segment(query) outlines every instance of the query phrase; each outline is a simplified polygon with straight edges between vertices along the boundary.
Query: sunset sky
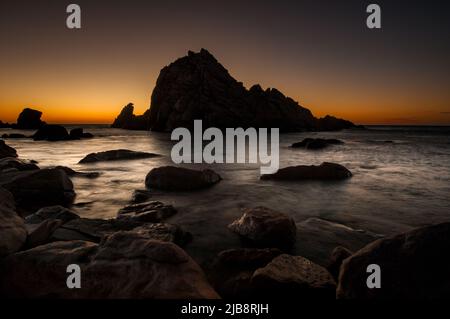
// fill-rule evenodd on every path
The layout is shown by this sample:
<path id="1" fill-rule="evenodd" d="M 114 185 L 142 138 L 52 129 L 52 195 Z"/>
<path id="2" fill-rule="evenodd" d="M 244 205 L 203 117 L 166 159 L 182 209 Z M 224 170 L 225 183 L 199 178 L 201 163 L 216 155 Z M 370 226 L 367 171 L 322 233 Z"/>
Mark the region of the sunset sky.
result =
<path id="1" fill-rule="evenodd" d="M 36 108 L 44 112 L 43 120 L 52 123 L 111 123 L 124 105 L 133 101 L 139 114 L 149 108 L 151 93 L 161 68 L 192 50 L 208 49 L 230 71 L 231 75 L 248 87 L 258 82 L 263 87 L 275 87 L 309 109 L 317 116 L 329 114 L 348 119 L 360 124 L 450 124 L 450 32 L 449 5 L 444 1 L 363 1 L 359 0 L 331 1 L 258 1 L 254 0 L 200 1 L 191 0 L 111 1 L 61 1 L 0 1 L 0 120 L 13 123 L 24 107 Z M 369 30 L 366 26 L 366 5 L 377 2 L 382 8 L 382 30 Z M 82 30 L 71 30 L 66 27 L 66 6 L 71 3 L 80 4 L 82 11 Z"/>

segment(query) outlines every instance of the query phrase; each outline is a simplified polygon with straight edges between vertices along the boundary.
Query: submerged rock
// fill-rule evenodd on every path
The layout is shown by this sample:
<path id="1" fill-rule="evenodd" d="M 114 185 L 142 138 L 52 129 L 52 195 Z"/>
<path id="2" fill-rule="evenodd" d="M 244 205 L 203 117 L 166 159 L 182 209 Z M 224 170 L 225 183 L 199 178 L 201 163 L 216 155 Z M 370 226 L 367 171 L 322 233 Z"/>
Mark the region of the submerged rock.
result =
<path id="1" fill-rule="evenodd" d="M 450 261 L 448 257 L 450 249 L 450 222 L 421 228 L 389 238 L 377 240 L 358 251 L 344 261 L 341 267 L 337 292 L 337 298 L 365 299 L 450 299 Z M 381 289 L 369 289 L 366 283 L 369 275 L 366 268 L 372 264 L 377 264 L 381 269 Z"/>
<path id="2" fill-rule="evenodd" d="M 0 254 L 0 258 L 18 251 L 24 244 L 27 236 L 24 220 L 16 214 L 14 199 L 11 193 L 0 187 Z"/>
<path id="3" fill-rule="evenodd" d="M 302 141 L 297 143 L 292 144 L 291 147 L 294 148 L 303 148 L 311 150 L 317 150 L 325 148 L 330 145 L 334 145 L 343 144 L 343 142 L 339 140 L 335 139 L 310 138 L 306 138 Z"/>
<path id="4" fill-rule="evenodd" d="M 158 154 L 149 153 L 145 152 L 132 151 L 130 150 L 120 149 L 118 150 L 113 150 L 89 154 L 79 161 L 80 164 L 87 163 L 91 163 L 107 161 L 124 160 L 140 159 L 151 158 L 159 156 Z"/>
<path id="5" fill-rule="evenodd" d="M 38 166 L 30 161 L 21 160 L 17 158 L 13 157 L 8 157 L 0 159 L 0 172 L 5 173 L 10 172 L 21 171 L 25 171 L 38 170 L 39 168 Z"/>
<path id="6" fill-rule="evenodd" d="M 72 169 L 68 167 L 62 166 L 56 166 L 55 169 L 59 169 L 65 172 L 68 176 L 75 177 L 81 177 L 88 178 L 92 179 L 97 178 L 101 175 L 100 174 L 99 172 L 79 172 Z"/>
<path id="7" fill-rule="evenodd" d="M 120 219 L 125 219 L 146 222 L 159 222 L 172 216 L 177 212 L 175 208 L 171 205 L 166 205 L 161 202 L 155 201 L 149 201 L 141 203 L 129 205 L 119 210 L 117 218 Z"/>
<path id="8" fill-rule="evenodd" d="M 272 174 L 266 174 L 261 176 L 261 180 L 284 180 L 288 181 L 305 180 L 343 180 L 351 177 L 352 173 L 348 169 L 341 165 L 333 163 L 325 162 L 318 166 L 312 165 L 309 166 L 305 165 L 293 166 L 280 169 L 276 173 Z"/>
<path id="9" fill-rule="evenodd" d="M 258 207 L 244 210 L 243 216 L 236 220 L 228 226 L 230 230 L 238 234 L 251 243 L 257 246 L 266 247 L 289 248 L 294 245 L 296 238 L 296 226 L 294 220 L 285 214 L 268 209 L 264 207 Z"/>
<path id="10" fill-rule="evenodd" d="M 220 175 L 219 175 L 212 170 L 207 169 L 202 171 L 190 169 L 171 166 L 153 168 L 147 175 L 146 178 L 145 183 L 148 188 L 157 189 L 168 191 L 191 191 L 206 188 L 218 183 L 221 179 Z"/>
<path id="11" fill-rule="evenodd" d="M 13 133 L 9 134 L 4 134 L 3 133 L 2 138 L 7 139 L 20 139 L 29 138 L 29 137 L 23 134 L 16 133 Z"/>
<path id="12" fill-rule="evenodd" d="M 36 141 L 40 141 L 44 140 L 49 141 L 62 141 L 69 140 L 70 138 L 69 134 L 66 129 L 66 128 L 60 125 L 50 124 L 46 124 L 42 126 L 38 129 L 38 131 L 31 137 Z"/>
<path id="13" fill-rule="evenodd" d="M 9 146 L 2 140 L 0 140 L 0 159 L 7 157 L 18 157 L 17 153 L 15 149 Z"/>
<path id="14" fill-rule="evenodd" d="M 71 130 L 70 129 L 69 138 L 73 140 L 74 140 L 86 138 L 92 138 L 94 137 L 93 134 L 89 133 L 85 133 L 83 128 L 75 128 Z"/>
<path id="15" fill-rule="evenodd" d="M 25 108 L 19 115 L 17 120 L 17 124 L 13 126 L 15 127 L 13 128 L 22 129 L 38 129 L 43 126 L 46 122 L 41 121 L 42 112 L 33 109 L 27 108 Z"/>

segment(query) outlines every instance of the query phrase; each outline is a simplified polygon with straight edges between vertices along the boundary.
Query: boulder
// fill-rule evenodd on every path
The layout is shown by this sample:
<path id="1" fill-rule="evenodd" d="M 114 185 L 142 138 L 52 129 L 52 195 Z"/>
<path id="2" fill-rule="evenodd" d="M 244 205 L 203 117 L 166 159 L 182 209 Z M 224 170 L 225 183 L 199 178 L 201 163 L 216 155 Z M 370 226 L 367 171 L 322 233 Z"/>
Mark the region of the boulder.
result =
<path id="1" fill-rule="evenodd" d="M 60 125 L 50 124 L 46 124 L 42 126 L 38 129 L 38 131 L 31 137 L 36 141 L 40 141 L 44 140 L 49 141 L 62 141 L 69 140 L 70 138 L 69 134 L 66 129 L 66 128 Z"/>
<path id="2" fill-rule="evenodd" d="M 73 177 L 82 177 L 92 179 L 97 178 L 101 175 L 100 174 L 99 172 L 79 172 L 72 169 L 68 167 L 62 166 L 56 166 L 55 169 L 59 169 L 65 172 L 68 176 Z"/>
<path id="3" fill-rule="evenodd" d="M 43 126 L 46 122 L 41 121 L 42 112 L 33 109 L 27 108 L 25 108 L 19 115 L 17 121 L 17 125 L 16 123 L 15 128 L 20 129 L 38 129 Z"/>
<path id="4" fill-rule="evenodd" d="M 134 204 L 145 202 L 150 200 L 150 199 L 153 195 L 153 193 L 151 191 L 147 190 L 135 190 L 132 195 L 130 202 Z"/>
<path id="5" fill-rule="evenodd" d="M 95 137 L 90 133 L 85 133 L 83 129 L 84 128 L 75 128 L 71 130 L 70 129 L 69 137 L 70 139 L 75 140 L 86 138 L 90 138 Z"/>
<path id="6" fill-rule="evenodd" d="M 166 205 L 160 202 L 155 201 L 142 202 L 144 203 L 133 204 L 126 206 L 119 210 L 117 218 L 119 219 L 123 219 L 154 223 L 159 222 L 172 216 L 177 212 L 175 208 L 170 205 Z"/>
<path id="7" fill-rule="evenodd" d="M 309 166 L 305 165 L 293 166 L 280 169 L 276 173 L 272 174 L 266 174 L 259 177 L 263 180 L 283 180 L 288 181 L 311 180 L 343 180 L 351 177 L 352 173 L 348 169 L 343 166 L 339 164 L 325 162 L 318 166 L 312 165 Z"/>
<path id="8" fill-rule="evenodd" d="M 340 270 L 337 297 L 348 299 L 450 299 L 450 259 L 448 255 L 450 248 L 450 222 L 436 225 L 424 227 L 392 237 L 378 240 L 371 243 L 344 260 Z M 368 288 L 367 283 L 369 275 L 367 268 L 371 263 L 379 266 L 381 270 L 381 288 Z"/>
<path id="9" fill-rule="evenodd" d="M 294 245 L 296 238 L 296 226 L 294 220 L 288 216 L 286 214 L 274 211 L 264 207 L 257 207 L 255 208 L 245 209 L 242 216 L 227 227 L 232 231 L 238 234 L 246 241 L 253 245 L 261 247 L 274 247 L 284 249 L 289 249 Z"/>
<path id="10" fill-rule="evenodd" d="M 12 298 L 71 298 L 94 299 L 202 299 L 218 298 L 217 294 L 208 283 L 202 270 L 183 250 L 173 243 L 153 240 L 138 232 L 119 232 L 105 238 L 100 244 L 82 241 L 55 242 L 11 255 L 0 262 L 0 296 Z M 82 283 L 80 289 L 68 289 L 66 285 L 67 275 L 66 267 L 71 264 L 78 264 L 82 270 Z"/>
<path id="11" fill-rule="evenodd" d="M 117 150 L 113 150 L 89 154 L 79 161 L 80 164 L 100 162 L 106 161 L 125 160 L 141 159 L 157 157 L 159 155 L 151 153 L 134 151 L 122 149 Z"/>
<path id="12" fill-rule="evenodd" d="M 54 232 L 62 223 L 62 221 L 57 219 L 48 219 L 38 224 L 26 224 L 28 234 L 25 246 L 25 249 L 29 249 L 45 244 L 49 243 Z"/>
<path id="13" fill-rule="evenodd" d="M 301 256 L 294 256 L 283 254 L 275 258 L 264 267 L 255 271 L 251 279 L 251 283 L 259 294 L 264 297 L 281 298 L 291 298 L 293 297 L 303 299 L 316 299 L 321 300 L 326 299 L 330 300 L 335 299 L 336 284 L 332 277 L 326 269 Z"/>
<path id="14" fill-rule="evenodd" d="M 39 224 L 46 220 L 59 220 L 64 224 L 70 221 L 79 217 L 76 213 L 69 209 L 62 206 L 55 205 L 57 206 L 53 206 L 45 207 L 40 209 L 35 213 L 28 216 L 25 219 L 26 224 L 30 225 L 33 224 Z"/>
<path id="15" fill-rule="evenodd" d="M 340 268 L 344 260 L 349 257 L 353 254 L 351 251 L 346 248 L 341 246 L 337 246 L 332 252 L 327 267 L 326 267 L 335 280 L 337 281 L 339 276 Z"/>
<path id="16" fill-rule="evenodd" d="M 220 175 L 209 169 L 202 170 L 202 171 L 190 169 L 171 166 L 165 166 L 152 169 L 147 175 L 146 178 L 145 183 L 148 188 L 169 191 L 191 191 L 206 188 L 218 183 L 221 179 Z"/>
<path id="17" fill-rule="evenodd" d="M 27 233 L 23 219 L 16 214 L 14 199 L 11 193 L 0 187 L 0 258 L 18 251 L 24 244 L 27 236 Z"/>
<path id="18" fill-rule="evenodd" d="M 330 145 L 334 145 L 343 144 L 343 142 L 339 140 L 335 139 L 310 138 L 305 138 L 303 141 L 295 143 L 290 146 L 293 148 L 303 148 L 311 150 L 319 150 L 327 147 Z"/>
<path id="19" fill-rule="evenodd" d="M 3 133 L 2 138 L 7 139 L 22 139 L 27 138 L 29 137 L 23 134 L 16 133 L 12 133 L 10 134 L 4 134 Z"/>
<path id="20" fill-rule="evenodd" d="M 17 153 L 15 149 L 9 146 L 2 140 L 0 140 L 0 159 L 7 157 L 18 157 Z"/>
<path id="21" fill-rule="evenodd" d="M 16 173 L 0 178 L 0 186 L 11 192 L 14 196 L 18 208 L 25 211 L 34 210 L 47 206 L 58 205 L 66 206 L 71 204 L 75 198 L 75 194 L 72 183 L 68 176 L 61 170 L 55 169 L 44 169 L 40 170 L 35 170 Z"/>
<path id="22" fill-rule="evenodd" d="M 0 172 L 5 173 L 9 172 L 24 171 L 38 170 L 39 168 L 38 166 L 30 161 L 22 160 L 19 159 L 14 157 L 8 157 L 0 159 Z"/>

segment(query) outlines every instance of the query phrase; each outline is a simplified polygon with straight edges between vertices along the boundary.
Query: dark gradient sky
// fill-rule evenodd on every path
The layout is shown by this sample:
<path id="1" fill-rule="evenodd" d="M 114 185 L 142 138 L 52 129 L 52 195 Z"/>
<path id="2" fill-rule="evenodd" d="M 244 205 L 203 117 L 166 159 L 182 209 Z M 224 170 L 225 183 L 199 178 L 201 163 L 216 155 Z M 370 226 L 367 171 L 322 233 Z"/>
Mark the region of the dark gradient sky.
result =
<path id="1" fill-rule="evenodd" d="M 242 0 L 212 1 L 169 0 L 159 1 L 79 1 L 2 1 L 0 5 L 0 120 L 13 122 L 23 107 L 30 106 L 44 111 L 44 121 L 65 123 L 109 123 L 126 103 L 134 101 L 138 114 L 149 107 L 150 96 L 161 68 L 191 50 L 197 51 L 203 47 L 213 53 L 232 75 L 248 87 L 258 82 L 264 87 L 275 87 L 312 110 L 315 115 L 333 114 L 363 124 L 450 124 L 450 25 L 448 1 L 363 1 L 359 0 L 325 1 Z M 382 8 L 382 30 L 367 30 L 365 8 L 370 3 L 378 3 Z M 67 30 L 65 7 L 71 3 L 78 3 L 82 9 L 82 30 Z"/>

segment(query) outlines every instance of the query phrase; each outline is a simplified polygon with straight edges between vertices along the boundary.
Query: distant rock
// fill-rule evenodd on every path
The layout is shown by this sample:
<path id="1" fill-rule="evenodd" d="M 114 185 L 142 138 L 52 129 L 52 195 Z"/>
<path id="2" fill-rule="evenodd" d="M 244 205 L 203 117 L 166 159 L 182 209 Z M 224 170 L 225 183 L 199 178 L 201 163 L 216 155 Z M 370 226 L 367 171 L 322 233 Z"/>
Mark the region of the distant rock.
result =
<path id="1" fill-rule="evenodd" d="M 275 258 L 266 266 L 255 271 L 251 280 L 252 285 L 265 297 L 280 298 L 291 298 L 293 297 L 303 299 L 331 300 L 335 299 L 336 284 L 332 277 L 326 269 L 301 256 L 292 256 L 284 254 Z"/>
<path id="2" fill-rule="evenodd" d="M 0 259 L 5 256 L 13 253 L 19 250 L 24 244 L 26 240 L 27 234 L 24 221 L 21 217 L 16 214 L 15 207 L 14 198 L 11 193 L 0 187 L 0 237 L 1 235 L 0 244 Z"/>
<path id="3" fill-rule="evenodd" d="M 241 82 L 236 81 L 222 65 L 205 48 L 197 53 L 189 51 L 188 55 L 179 59 L 162 69 L 151 97 L 151 107 L 140 117 L 133 115 L 133 107 L 131 103 L 127 105 L 113 123 L 112 127 L 160 131 L 171 131 L 178 127 L 192 128 L 194 119 L 203 120 L 203 128 L 214 127 L 223 128 L 244 127 L 267 128 L 280 128 L 281 131 L 332 130 L 354 127 L 351 122 L 328 116 L 322 119 L 315 118 L 311 112 L 277 90 L 268 88 L 264 90 L 257 84 L 247 90 Z"/>
<path id="4" fill-rule="evenodd" d="M 113 150 L 89 154 L 79 161 L 80 164 L 89 163 L 108 161 L 125 160 L 141 159 L 157 157 L 160 156 L 157 154 L 127 150 L 123 149 L 118 150 Z"/>
<path id="5" fill-rule="evenodd" d="M 119 115 L 115 120 L 111 126 L 113 128 L 119 128 L 131 130 L 150 130 L 150 111 L 148 110 L 142 115 L 138 116 L 134 115 L 134 104 L 130 103 L 124 107 Z"/>
<path id="6" fill-rule="evenodd" d="M 272 174 L 266 174 L 259 177 L 263 180 L 283 180 L 287 181 L 310 180 L 343 180 L 351 177 L 352 173 L 348 169 L 341 165 L 333 163 L 325 162 L 318 166 L 312 165 L 309 166 L 305 165 L 293 166 L 280 169 L 276 173 Z"/>
<path id="7" fill-rule="evenodd" d="M 450 248 L 450 223 L 440 224 L 421 228 L 389 238 L 377 240 L 369 244 L 346 259 L 341 266 L 337 291 L 337 298 L 354 299 L 395 299 L 399 300 L 410 299 L 418 300 L 425 299 L 429 300 L 438 299 L 450 299 L 450 276 L 449 272 L 450 264 L 449 252 Z M 366 284 L 368 276 L 367 267 L 372 264 L 377 264 L 381 269 L 381 289 L 369 289 Z"/>
<path id="8" fill-rule="evenodd" d="M 212 170 L 207 169 L 202 171 L 190 169 L 171 166 L 165 166 L 152 169 L 147 175 L 145 182 L 146 186 L 151 189 L 158 189 L 168 191 L 191 191 L 206 188 L 212 186 L 220 181 L 221 177 Z"/>
<path id="9" fill-rule="evenodd" d="M 56 166 L 55 169 L 59 169 L 64 171 L 68 176 L 73 177 L 82 177 L 92 179 L 97 178 L 101 175 L 100 174 L 99 172 L 79 172 L 72 169 L 68 167 L 62 166 Z"/>
<path id="10" fill-rule="evenodd" d="M 93 134 L 89 133 L 85 133 L 83 128 L 75 128 L 71 130 L 70 129 L 69 138 L 73 140 L 74 140 L 86 138 L 92 138 L 94 137 Z"/>
<path id="11" fill-rule="evenodd" d="M 161 202 L 155 201 L 149 201 L 141 203 L 129 205 L 119 210 L 117 218 L 120 219 L 126 219 L 145 222 L 160 222 L 172 216 L 177 212 L 175 208 L 170 205 L 166 205 Z"/>
<path id="12" fill-rule="evenodd" d="M 2 138 L 7 139 L 20 139 L 29 138 L 29 137 L 23 134 L 16 133 L 13 133 L 9 134 L 4 134 L 3 133 Z"/>
<path id="13" fill-rule="evenodd" d="M 0 159 L 8 157 L 18 157 L 17 153 L 15 149 L 9 146 L 2 140 L 0 140 Z"/>
<path id="14" fill-rule="evenodd" d="M 334 145 L 343 144 L 343 142 L 339 140 L 335 139 L 310 138 L 305 138 L 303 141 L 295 143 L 290 146 L 293 148 L 303 148 L 311 150 L 317 150 L 325 148 L 330 145 Z"/>
<path id="15" fill-rule="evenodd" d="M 63 141 L 68 140 L 70 139 L 69 134 L 66 129 L 66 128 L 60 125 L 49 124 L 45 124 L 40 127 L 36 133 L 32 136 L 35 141 L 39 141 L 43 140 L 50 141 Z"/>
<path id="16" fill-rule="evenodd" d="M 229 225 L 228 228 L 253 244 L 260 247 L 269 248 L 273 247 L 283 249 L 289 249 L 294 245 L 296 238 L 296 226 L 294 220 L 285 214 L 268 209 L 264 207 L 255 207 L 257 208 L 246 209 L 241 217 Z"/>
<path id="17" fill-rule="evenodd" d="M 45 123 L 46 122 L 41 121 L 42 112 L 28 108 L 26 108 L 19 114 L 16 125 L 14 125 L 14 128 L 21 129 L 38 129 L 42 127 Z"/>
<path id="18" fill-rule="evenodd" d="M 10 128 L 12 127 L 11 124 L 7 123 L 5 123 L 0 120 L 0 128 Z"/>

